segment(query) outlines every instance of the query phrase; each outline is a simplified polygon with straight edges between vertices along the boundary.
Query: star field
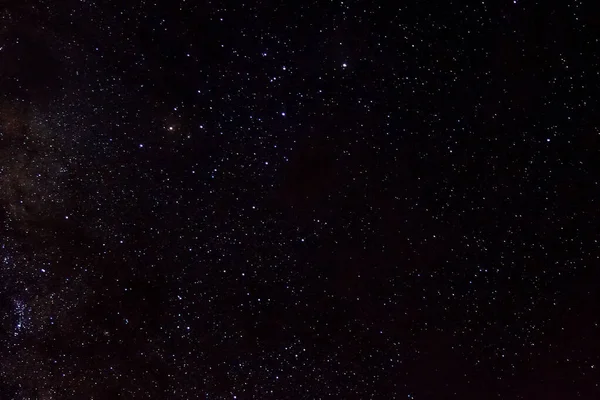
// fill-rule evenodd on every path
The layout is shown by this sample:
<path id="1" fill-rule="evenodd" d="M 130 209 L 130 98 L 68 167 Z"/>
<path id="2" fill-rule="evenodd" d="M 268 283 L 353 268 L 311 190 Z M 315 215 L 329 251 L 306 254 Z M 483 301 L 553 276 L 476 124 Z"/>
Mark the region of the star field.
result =
<path id="1" fill-rule="evenodd" d="M 4 1 L 0 9 L 0 399 L 600 399 L 600 321 L 599 172 L 600 140 L 598 81 L 600 42 L 599 19 L 590 4 L 577 0 L 556 4 L 529 0 L 469 3 L 332 1 L 293 2 L 143 1 Z"/>

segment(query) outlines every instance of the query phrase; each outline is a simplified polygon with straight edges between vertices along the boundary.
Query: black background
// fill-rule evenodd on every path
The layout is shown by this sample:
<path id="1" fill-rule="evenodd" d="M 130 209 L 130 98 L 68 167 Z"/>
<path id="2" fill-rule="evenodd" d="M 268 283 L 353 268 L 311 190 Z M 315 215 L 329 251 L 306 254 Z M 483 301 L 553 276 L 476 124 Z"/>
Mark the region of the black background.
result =
<path id="1" fill-rule="evenodd" d="M 0 6 L 0 399 L 158 398 L 162 399 L 265 398 L 554 399 L 599 397 L 598 184 L 598 120 L 599 22 L 589 3 L 517 1 L 458 3 L 328 1 L 239 3 L 210 1 L 102 2 L 1 1 Z"/>

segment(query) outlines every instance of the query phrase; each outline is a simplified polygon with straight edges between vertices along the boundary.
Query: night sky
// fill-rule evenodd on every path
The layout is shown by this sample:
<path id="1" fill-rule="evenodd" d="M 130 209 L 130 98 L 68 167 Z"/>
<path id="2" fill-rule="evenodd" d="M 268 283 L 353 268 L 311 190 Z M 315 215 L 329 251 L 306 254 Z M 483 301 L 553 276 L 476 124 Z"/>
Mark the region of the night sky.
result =
<path id="1" fill-rule="evenodd" d="M 600 128 L 600 15 L 593 10 L 594 2 L 573 1 L 381 2 L 327 0 L 262 2 L 186 0 L 163 1 L 24 0 L 0 2 L 0 399 L 600 399 Z"/>

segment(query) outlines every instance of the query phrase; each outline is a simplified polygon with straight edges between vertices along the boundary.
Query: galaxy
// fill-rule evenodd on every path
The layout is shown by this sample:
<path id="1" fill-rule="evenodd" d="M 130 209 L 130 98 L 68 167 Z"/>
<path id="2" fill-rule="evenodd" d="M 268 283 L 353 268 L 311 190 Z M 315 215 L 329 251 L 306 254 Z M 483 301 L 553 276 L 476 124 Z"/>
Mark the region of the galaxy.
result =
<path id="1" fill-rule="evenodd" d="M 598 88 L 600 17 L 591 5 L 577 0 L 558 4 L 529 0 L 467 3 L 334 1 L 308 2 L 131 1 L 13 0 L 0 2 L 0 400 L 126 399 L 600 399 L 600 212 Z"/>

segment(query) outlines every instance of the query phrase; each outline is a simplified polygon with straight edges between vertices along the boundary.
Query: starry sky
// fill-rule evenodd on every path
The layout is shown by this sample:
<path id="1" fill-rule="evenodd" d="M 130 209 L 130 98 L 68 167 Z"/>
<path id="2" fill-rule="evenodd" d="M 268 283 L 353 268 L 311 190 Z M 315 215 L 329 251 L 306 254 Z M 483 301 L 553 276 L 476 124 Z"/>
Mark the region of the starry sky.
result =
<path id="1" fill-rule="evenodd" d="M 600 330 L 599 171 L 600 127 L 599 123 L 600 19 L 591 2 L 567 0 L 559 4 L 537 0 L 380 2 L 349 0 L 278 1 L 12 0 L 0 4 L 0 399 L 600 399 Z"/>

